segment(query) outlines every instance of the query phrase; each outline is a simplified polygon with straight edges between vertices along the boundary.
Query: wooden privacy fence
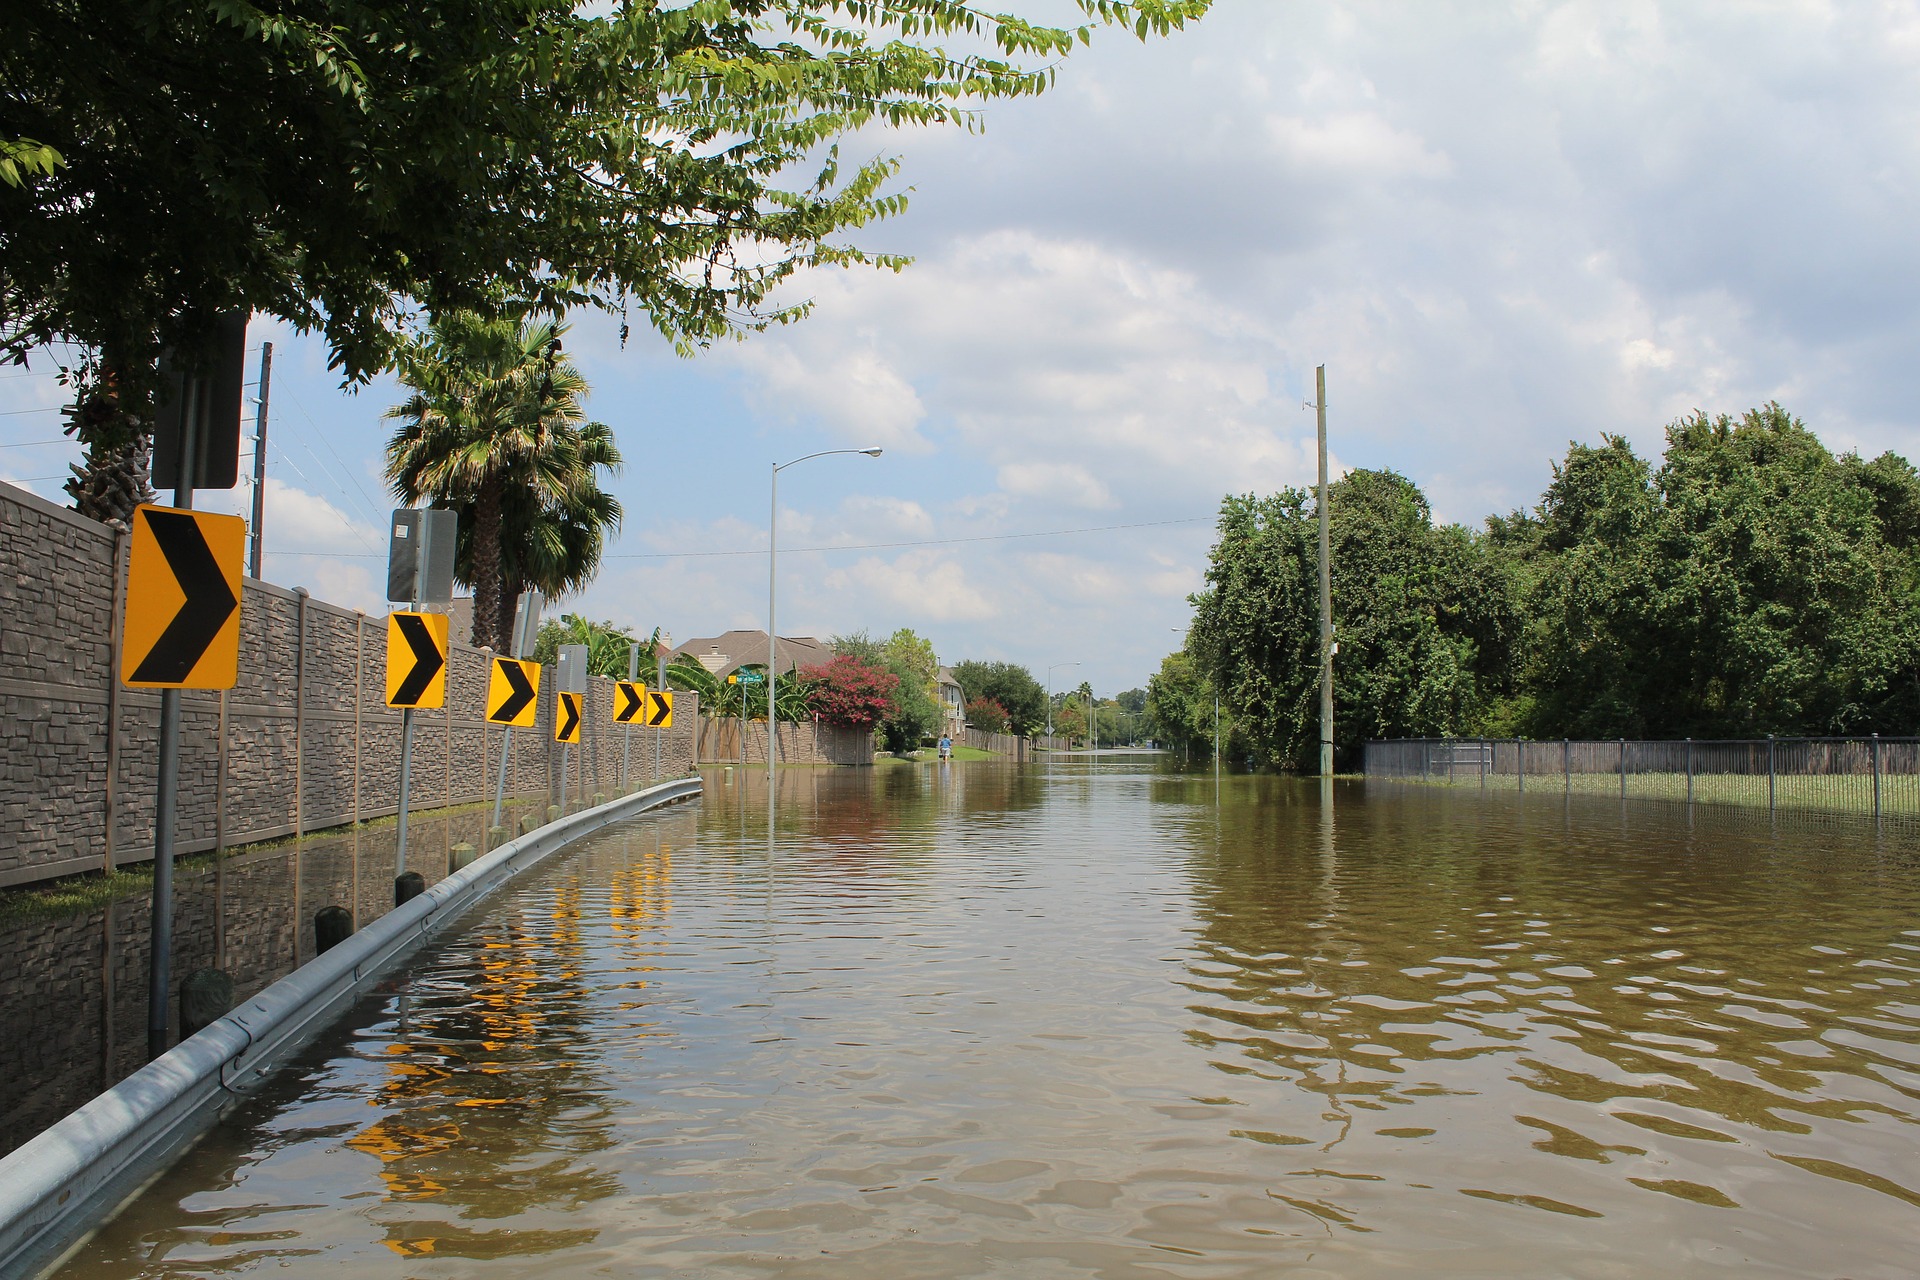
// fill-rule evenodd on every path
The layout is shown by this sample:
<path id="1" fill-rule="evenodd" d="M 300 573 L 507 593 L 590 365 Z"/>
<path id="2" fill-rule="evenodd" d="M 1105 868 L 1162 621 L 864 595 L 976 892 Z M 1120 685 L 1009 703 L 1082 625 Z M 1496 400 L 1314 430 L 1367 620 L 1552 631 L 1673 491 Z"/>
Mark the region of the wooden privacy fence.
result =
<path id="1" fill-rule="evenodd" d="M 853 730 L 812 720 L 781 723 L 779 730 L 779 761 L 794 764 L 872 765 L 874 756 L 872 731 Z M 741 721 L 738 717 L 702 717 L 698 717 L 697 761 L 704 763 L 731 764 L 765 764 L 767 757 L 767 728 L 764 720 Z"/>
<path id="2" fill-rule="evenodd" d="M 1366 744 L 1364 770 L 1367 779 L 1503 788 L 1520 792 L 1547 790 L 1681 801 L 1920 817 L 1920 737 L 1776 737 L 1729 740 L 1556 740 L 1445 738 L 1374 741 Z"/>
<path id="3" fill-rule="evenodd" d="M 993 733 L 969 726 L 964 729 L 964 742 L 969 746 L 983 750 L 990 751 L 1016 761 L 1025 761 L 1031 757 L 1032 740 L 1018 735 L 1003 733 Z"/>

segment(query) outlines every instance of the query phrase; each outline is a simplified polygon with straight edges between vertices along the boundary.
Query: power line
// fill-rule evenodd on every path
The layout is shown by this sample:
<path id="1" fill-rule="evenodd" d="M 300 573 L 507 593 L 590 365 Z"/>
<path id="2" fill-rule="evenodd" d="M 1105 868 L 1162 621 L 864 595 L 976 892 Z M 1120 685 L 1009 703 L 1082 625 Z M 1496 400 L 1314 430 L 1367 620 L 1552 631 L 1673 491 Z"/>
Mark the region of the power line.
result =
<path id="1" fill-rule="evenodd" d="M 75 442 L 67 438 L 63 437 L 49 440 L 18 442 L 12 442 L 0 444 L 0 448 L 40 447 L 58 444 L 71 444 Z"/>
<path id="2" fill-rule="evenodd" d="M 1210 523 L 1214 517 L 1201 517 L 1048 531 L 860 544 L 847 544 L 783 549 L 783 553 L 817 552 L 899 548 L 1052 537 L 1153 527 Z M 663 553 L 621 553 L 606 555 L 603 559 L 663 558 L 704 558 L 766 555 L 765 548 L 752 550 Z"/>
<path id="3" fill-rule="evenodd" d="M 1053 537 L 1154 527 L 1211 523 L 1213 516 L 1047 531 L 861 544 L 851 544 L 783 549 L 783 554 L 901 548 Z M 602 556 L 603 559 L 651 558 L 655 559 L 765 556 L 765 549 L 661 553 L 630 553 Z M 356 559 L 356 553 L 278 551 L 274 554 L 296 556 L 339 556 Z"/>

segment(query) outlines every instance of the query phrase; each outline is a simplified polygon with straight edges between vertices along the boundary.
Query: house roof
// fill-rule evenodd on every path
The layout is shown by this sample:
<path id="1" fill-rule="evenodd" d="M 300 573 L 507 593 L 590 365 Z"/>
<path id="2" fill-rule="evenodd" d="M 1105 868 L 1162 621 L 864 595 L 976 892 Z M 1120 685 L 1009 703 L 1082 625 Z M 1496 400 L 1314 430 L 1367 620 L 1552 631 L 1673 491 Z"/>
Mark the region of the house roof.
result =
<path id="1" fill-rule="evenodd" d="M 688 640 L 669 651 L 668 661 L 684 653 L 702 662 L 719 676 L 724 676 L 743 666 L 764 667 L 767 661 L 768 637 L 764 630 L 732 630 L 718 636 Z M 828 663 L 834 656 L 831 646 L 820 640 L 812 637 L 780 637 L 775 648 L 775 658 L 779 670 L 788 671 Z"/>
<path id="2" fill-rule="evenodd" d="M 936 683 L 944 685 L 953 685 L 959 688 L 959 683 L 950 667 L 942 665 L 936 670 Z"/>

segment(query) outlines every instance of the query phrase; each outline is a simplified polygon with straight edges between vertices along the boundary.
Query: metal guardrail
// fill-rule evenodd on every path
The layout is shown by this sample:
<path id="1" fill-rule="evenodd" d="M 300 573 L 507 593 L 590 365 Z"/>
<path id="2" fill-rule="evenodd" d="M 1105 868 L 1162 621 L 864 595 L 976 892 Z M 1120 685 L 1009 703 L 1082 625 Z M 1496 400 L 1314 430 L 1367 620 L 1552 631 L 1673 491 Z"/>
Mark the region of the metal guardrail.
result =
<path id="1" fill-rule="evenodd" d="M 609 824 L 702 793 L 698 777 L 663 783 L 553 822 L 504 845 L 445 879 L 272 985 L 0 1160 L 0 1277 L 12 1280 L 45 1270 L 165 1166 L 225 1108 L 258 1088 L 289 1056 L 336 1019 L 370 985 L 485 897 L 553 853 Z"/>
<path id="2" fill-rule="evenodd" d="M 1920 817 L 1920 737 L 1777 737 L 1737 740 L 1553 740 L 1453 738 L 1374 741 L 1366 744 L 1364 771 L 1368 780 L 1405 781 L 1666 800 L 1886 816 Z"/>

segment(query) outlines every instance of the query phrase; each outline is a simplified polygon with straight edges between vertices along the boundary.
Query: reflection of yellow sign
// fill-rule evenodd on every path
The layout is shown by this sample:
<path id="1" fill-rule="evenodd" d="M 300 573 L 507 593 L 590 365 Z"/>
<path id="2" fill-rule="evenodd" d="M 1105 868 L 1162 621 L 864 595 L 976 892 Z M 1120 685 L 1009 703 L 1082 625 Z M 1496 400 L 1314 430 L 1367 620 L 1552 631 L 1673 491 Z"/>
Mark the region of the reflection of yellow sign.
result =
<path id="1" fill-rule="evenodd" d="M 237 682 L 240 604 L 246 525 L 242 518 L 145 504 L 134 511 L 122 648 L 121 679 L 129 687 L 231 689 Z"/>
<path id="2" fill-rule="evenodd" d="M 561 691 L 558 695 L 554 724 L 555 740 L 564 743 L 575 743 L 580 740 L 583 715 L 582 710 L 583 697 L 579 694 Z"/>
<path id="3" fill-rule="evenodd" d="M 647 702 L 647 711 L 645 723 L 651 727 L 672 727 L 673 692 L 669 690 L 648 690 L 646 694 Z"/>
<path id="4" fill-rule="evenodd" d="M 529 727 L 535 723 L 537 707 L 536 699 L 540 680 L 540 664 L 530 661 L 496 656 L 490 675 L 486 718 L 491 723 L 519 727 Z"/>
<path id="5" fill-rule="evenodd" d="M 399 612 L 389 615 L 386 668 L 386 702 L 389 707 L 438 709 L 445 705 L 449 636 L 449 618 L 442 614 Z"/>

